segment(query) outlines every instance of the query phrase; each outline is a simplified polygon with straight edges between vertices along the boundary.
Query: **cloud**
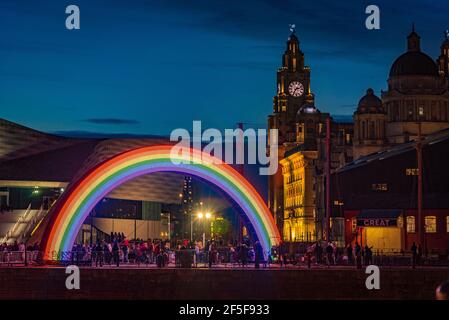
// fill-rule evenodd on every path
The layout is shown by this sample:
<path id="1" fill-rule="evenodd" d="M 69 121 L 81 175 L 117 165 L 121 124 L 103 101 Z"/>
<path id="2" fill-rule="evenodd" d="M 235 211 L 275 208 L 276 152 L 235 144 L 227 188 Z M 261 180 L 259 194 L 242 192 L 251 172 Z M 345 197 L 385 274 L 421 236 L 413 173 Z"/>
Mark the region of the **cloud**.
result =
<path id="1" fill-rule="evenodd" d="M 129 119 L 109 118 L 92 118 L 83 120 L 84 122 L 93 123 L 91 124 L 111 125 L 135 125 L 140 124 L 140 121 Z"/>

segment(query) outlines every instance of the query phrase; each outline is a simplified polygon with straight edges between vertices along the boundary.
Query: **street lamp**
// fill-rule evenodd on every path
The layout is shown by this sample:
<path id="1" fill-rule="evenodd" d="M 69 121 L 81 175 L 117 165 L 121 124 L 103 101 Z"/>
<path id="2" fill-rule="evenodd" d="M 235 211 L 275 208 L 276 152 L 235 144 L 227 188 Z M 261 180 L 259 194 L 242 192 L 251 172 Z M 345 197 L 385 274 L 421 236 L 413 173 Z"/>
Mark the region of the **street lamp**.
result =
<path id="1" fill-rule="evenodd" d="M 205 226 L 206 220 L 210 220 L 212 218 L 212 214 L 210 212 L 206 212 L 204 215 L 202 212 L 199 212 L 197 216 L 199 217 L 197 218 L 203 221 L 203 233 L 202 238 L 203 242 L 203 246 L 205 246 L 205 231 L 206 227 Z"/>

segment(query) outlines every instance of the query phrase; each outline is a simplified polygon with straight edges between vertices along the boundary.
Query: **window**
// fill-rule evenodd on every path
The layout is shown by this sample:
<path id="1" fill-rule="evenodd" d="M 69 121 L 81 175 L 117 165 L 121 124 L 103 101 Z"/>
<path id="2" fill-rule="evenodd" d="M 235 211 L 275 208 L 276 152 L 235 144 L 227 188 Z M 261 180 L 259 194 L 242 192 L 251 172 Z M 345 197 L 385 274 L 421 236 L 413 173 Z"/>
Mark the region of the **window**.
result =
<path id="1" fill-rule="evenodd" d="M 356 218 L 352 218 L 351 225 L 352 229 L 352 233 L 356 233 L 357 231 L 357 220 Z"/>
<path id="2" fill-rule="evenodd" d="M 403 217 L 401 216 L 399 217 L 398 217 L 397 221 L 397 225 L 399 228 L 403 228 Z"/>
<path id="3" fill-rule="evenodd" d="M 372 184 L 372 190 L 375 191 L 387 191 L 388 189 L 388 184 L 386 183 L 374 183 L 376 184 Z"/>
<path id="4" fill-rule="evenodd" d="M 446 230 L 449 234 L 449 216 L 446 216 L 446 229 L 448 230 Z"/>
<path id="5" fill-rule="evenodd" d="M 407 233 L 415 233 L 415 217 L 413 216 L 407 216 L 406 219 L 406 229 Z"/>
<path id="6" fill-rule="evenodd" d="M 426 216 L 425 219 L 425 232 L 428 233 L 436 233 L 437 229 L 436 224 L 436 216 Z"/>
<path id="7" fill-rule="evenodd" d="M 406 175 L 409 176 L 417 176 L 419 172 L 418 169 L 419 168 L 406 168 Z"/>
<path id="8" fill-rule="evenodd" d="M 352 138 L 351 140 L 351 135 L 350 134 L 346 134 L 346 144 L 351 144 Z"/>

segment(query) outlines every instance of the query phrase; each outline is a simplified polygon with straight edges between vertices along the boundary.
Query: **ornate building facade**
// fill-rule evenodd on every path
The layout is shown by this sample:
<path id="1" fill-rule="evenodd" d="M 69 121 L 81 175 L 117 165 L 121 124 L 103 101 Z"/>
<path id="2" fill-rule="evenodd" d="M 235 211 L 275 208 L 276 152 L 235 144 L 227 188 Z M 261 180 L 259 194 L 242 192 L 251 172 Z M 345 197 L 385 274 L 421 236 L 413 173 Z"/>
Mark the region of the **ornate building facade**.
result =
<path id="1" fill-rule="evenodd" d="M 449 46 L 448 33 L 445 33 L 445 38 L 441 46 L 441 53 L 438 59 L 434 60 L 421 50 L 421 39 L 414 28 L 407 38 L 407 51 L 396 59 L 391 66 L 388 81 L 388 89 L 381 92 L 381 99 L 376 97 L 372 89 L 368 90 L 367 95 L 362 98 L 354 115 L 355 134 L 354 147 L 354 155 L 356 159 L 362 156 L 385 149 L 385 148 L 417 139 L 419 134 L 425 136 L 449 127 L 449 87 L 448 83 L 449 65 Z"/>
<path id="2" fill-rule="evenodd" d="M 297 112 L 304 104 L 309 103 L 313 104 L 314 96 L 310 89 L 310 68 L 304 65 L 304 55 L 300 48 L 298 38 L 293 31 L 288 39 L 285 52 L 282 57 L 282 65 L 277 72 L 277 93 L 273 100 L 273 112 L 268 119 L 268 127 L 271 129 L 278 129 L 279 134 L 278 157 L 279 160 L 284 157 L 284 153 L 295 145 L 296 137 L 296 125 L 295 121 Z M 274 216 L 278 227 L 282 230 L 284 215 L 283 208 L 284 202 L 282 170 L 279 170 L 275 175 L 270 176 L 269 181 L 269 188 L 268 201 L 269 207 Z"/>
<path id="3" fill-rule="evenodd" d="M 325 182 L 324 169 L 326 161 L 326 120 L 330 119 L 331 170 L 333 171 L 359 158 L 417 138 L 419 134 L 425 136 L 449 127 L 449 32 L 445 32 L 445 38 L 441 46 L 440 56 L 434 60 L 421 51 L 421 40 L 414 28 L 407 38 L 407 51 L 396 59 L 391 67 L 387 83 L 389 88 L 377 97 L 373 89 L 368 89 L 359 102 L 353 117 L 354 123 L 342 123 L 334 122 L 328 113 L 322 113 L 315 106 L 310 83 L 311 69 L 304 65 L 304 53 L 300 50 L 298 38 L 293 31 L 287 42 L 287 47 L 282 57 L 282 67 L 277 70 L 277 93 L 273 101 L 273 112 L 268 119 L 269 129 L 279 129 L 278 157 L 281 170 L 269 178 L 269 190 L 268 203 L 285 241 L 292 242 L 314 241 L 323 237 L 325 210 Z M 344 203 L 332 203 L 333 209 Z M 341 228 L 334 220 L 334 227 Z"/>
<path id="4" fill-rule="evenodd" d="M 279 129 L 278 161 L 280 165 L 277 174 L 270 177 L 269 184 L 269 206 L 273 214 L 284 240 L 291 242 L 314 241 L 321 237 L 324 209 L 323 167 L 326 160 L 324 145 L 326 134 L 326 122 L 331 116 L 327 113 L 323 113 L 315 107 L 314 96 L 311 91 L 310 78 L 310 68 L 304 65 L 304 55 L 299 46 L 299 41 L 293 31 L 288 40 L 287 47 L 282 59 L 283 65 L 277 72 L 277 94 L 274 98 L 273 113 L 268 119 L 269 129 Z M 332 142 L 334 149 L 332 155 L 332 167 L 338 167 L 347 162 L 352 160 L 352 124 L 342 124 L 332 123 Z"/>

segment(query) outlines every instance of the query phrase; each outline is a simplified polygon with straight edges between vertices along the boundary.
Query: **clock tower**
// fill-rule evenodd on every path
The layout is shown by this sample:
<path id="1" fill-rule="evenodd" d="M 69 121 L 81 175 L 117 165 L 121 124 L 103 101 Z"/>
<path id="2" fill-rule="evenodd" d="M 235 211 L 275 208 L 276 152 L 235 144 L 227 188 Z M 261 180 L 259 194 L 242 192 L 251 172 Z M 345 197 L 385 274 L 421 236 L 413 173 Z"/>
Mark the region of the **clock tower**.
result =
<path id="1" fill-rule="evenodd" d="M 310 68 L 304 65 L 304 53 L 300 50 L 299 41 L 295 33 L 294 25 L 292 25 L 285 52 L 282 56 L 282 65 L 277 72 L 277 92 L 273 100 L 273 113 L 269 116 L 268 125 L 270 129 L 278 129 L 278 161 L 284 158 L 285 151 L 288 151 L 296 145 L 296 116 L 301 107 L 306 104 L 310 105 L 314 105 L 314 96 L 310 88 Z M 282 230 L 283 216 L 283 181 L 282 170 L 279 169 L 277 173 L 269 177 L 268 204 L 278 226 L 279 230 Z M 279 164 L 278 168 L 282 168 Z"/>
<path id="2" fill-rule="evenodd" d="M 298 111 L 305 103 L 314 104 L 314 97 L 310 90 L 310 68 L 304 65 L 304 53 L 300 50 L 299 41 L 293 28 L 292 32 L 287 42 L 287 47 L 282 57 L 282 65 L 277 72 L 277 93 L 273 100 L 273 113 L 269 120 L 269 128 L 279 130 L 279 144 L 290 143 L 295 143 L 295 118 Z"/>

